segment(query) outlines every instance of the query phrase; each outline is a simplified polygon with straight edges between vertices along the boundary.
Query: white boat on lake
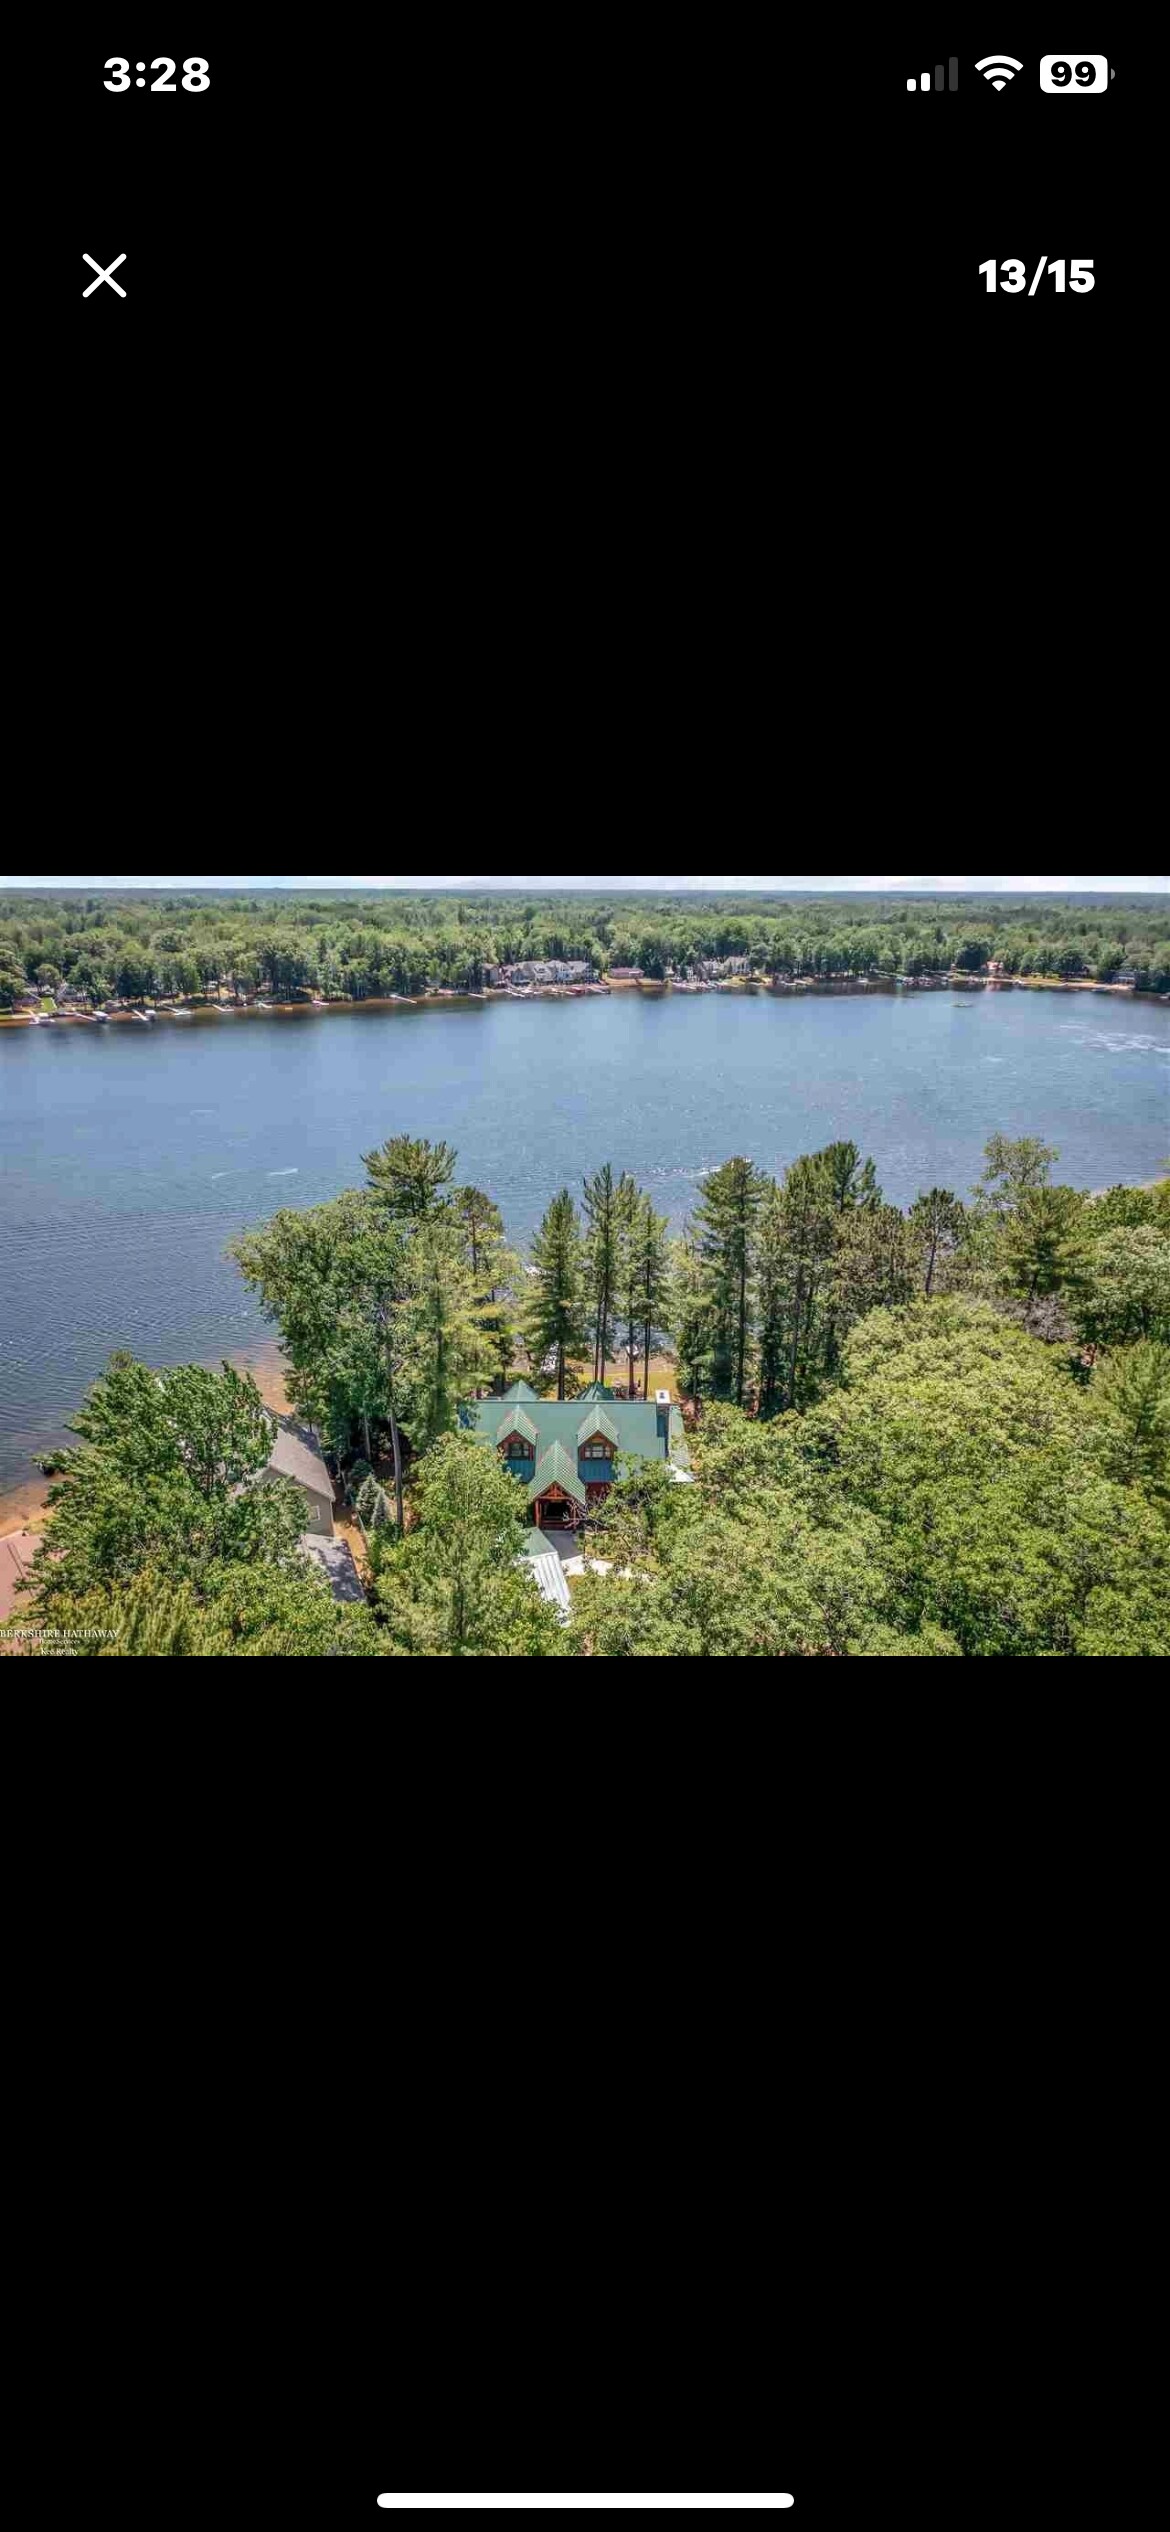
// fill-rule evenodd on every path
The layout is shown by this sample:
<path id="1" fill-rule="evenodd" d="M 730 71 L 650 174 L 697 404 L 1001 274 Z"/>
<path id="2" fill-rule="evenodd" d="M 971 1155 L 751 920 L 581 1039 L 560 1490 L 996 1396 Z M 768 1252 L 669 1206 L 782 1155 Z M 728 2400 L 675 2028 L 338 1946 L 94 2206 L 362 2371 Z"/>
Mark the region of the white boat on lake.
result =
<path id="1" fill-rule="evenodd" d="M 108 1023 L 108 1013 L 103 1009 L 95 1009 L 92 1013 L 92 1017 L 95 1022 Z"/>

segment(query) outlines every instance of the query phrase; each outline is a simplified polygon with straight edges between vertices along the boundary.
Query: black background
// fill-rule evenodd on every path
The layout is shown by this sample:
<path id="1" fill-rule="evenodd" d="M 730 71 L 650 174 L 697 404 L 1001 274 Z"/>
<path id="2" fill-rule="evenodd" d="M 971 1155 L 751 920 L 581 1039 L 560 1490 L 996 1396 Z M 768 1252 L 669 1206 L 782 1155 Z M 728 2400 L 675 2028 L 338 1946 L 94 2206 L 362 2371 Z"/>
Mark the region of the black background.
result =
<path id="1" fill-rule="evenodd" d="M 814 460 L 822 505 L 817 542 L 840 556 L 841 583 L 829 593 L 833 636 L 848 643 L 831 690 L 848 683 L 848 718 L 873 725 L 873 802 L 888 809 L 912 763 L 919 791 L 962 813 L 1064 814 L 1062 736 L 1087 712 L 1095 739 L 1077 767 L 1099 804 L 1131 745 L 1126 718 L 1141 713 L 1141 601 L 1155 434 L 1160 225 L 1151 176 L 1165 142 L 1161 39 L 1132 38 L 1135 13 L 1073 14 L 1008 11 L 988 22 L 918 11 L 908 26 L 882 27 L 835 60 L 810 114 L 825 203 L 811 247 L 827 340 Z M 1038 62 L 1078 29 L 1117 69 L 1104 96 L 1042 95 Z M 1018 257 L 1030 283 L 1040 255 L 1094 258 L 1095 290 L 1058 295 L 1046 273 L 1035 296 L 988 293 L 978 265 Z M 992 89 L 973 66 L 999 44 L 1024 66 L 1004 90 Z M 957 55 L 959 91 L 907 92 L 906 81 Z"/>
<path id="2" fill-rule="evenodd" d="M 69 203 L 75 232 L 68 272 L 75 275 L 73 321 L 82 325 L 82 359 L 106 385 L 144 392 L 177 369 L 212 385 L 255 363 L 269 335 L 296 247 L 294 203 L 288 199 L 287 59 L 219 20 L 180 10 L 179 15 L 108 21 L 104 32 L 75 37 L 71 69 L 73 144 Z M 83 301 L 84 289 L 95 277 L 81 259 L 86 251 L 105 267 L 121 252 L 127 260 L 114 277 L 128 293 L 122 302 L 104 285 Z M 183 62 L 194 55 L 206 59 L 211 84 L 201 93 L 182 89 Z M 131 87 L 117 94 L 106 90 L 107 60 L 116 55 L 128 63 Z M 174 59 L 175 94 L 153 90 L 163 55 Z"/>
<path id="3" fill-rule="evenodd" d="M 1148 248 L 1136 195 L 1141 176 L 1140 100 L 1152 66 L 1134 62 L 1098 23 L 1089 49 L 1107 54 L 1117 73 L 1105 95 L 1050 96 L 1039 89 L 1040 54 L 1059 50 L 1064 30 L 1058 14 L 1032 40 L 1010 13 L 1005 49 L 1024 64 L 1005 88 L 994 90 L 973 65 L 996 47 L 984 23 L 969 41 L 935 17 L 919 16 L 910 35 L 899 29 L 875 66 L 874 109 L 881 94 L 880 190 L 885 208 L 874 227 L 888 240 L 886 284 L 873 310 L 908 384 L 923 399 L 937 429 L 941 397 L 956 446 L 978 463 L 977 433 L 995 437 L 982 456 L 987 495 L 1001 488 L 1005 438 L 1014 437 L 1012 501 L 1028 500 L 1017 466 L 1040 461 L 1048 489 L 1070 485 L 1085 465 L 1097 480 L 1131 421 L 1124 408 L 1126 363 L 1142 298 L 1142 264 Z M 953 54 L 961 64 L 958 91 L 907 93 L 905 80 Z M 978 266 L 990 257 L 1022 261 L 1028 278 L 1022 293 L 989 292 Z M 1058 296 L 1047 269 L 1031 299 L 1027 294 L 1041 256 L 1066 259 L 1066 291 Z M 1067 288 L 1072 257 L 1094 258 L 1095 289 L 1084 295 Z"/>
<path id="4" fill-rule="evenodd" d="M 81 381 L 149 396 L 170 383 L 239 405 L 295 370 L 300 396 L 345 422 L 382 383 L 412 480 L 444 474 L 445 508 L 485 521 L 495 505 L 484 469 L 515 476 L 524 499 L 548 483 L 564 518 L 590 513 L 604 479 L 644 523 L 678 482 L 678 516 L 694 515 L 712 493 L 759 536 L 804 522 L 784 477 L 783 439 L 811 423 L 815 457 L 839 480 L 839 449 L 909 467 L 977 463 L 989 429 L 1057 472 L 1111 461 L 1132 424 L 1156 247 L 1149 151 L 1160 135 L 1158 66 L 1095 28 L 1118 73 L 1104 97 L 1041 96 L 1037 63 L 1059 34 L 1007 29 L 1024 71 L 998 93 L 973 71 L 989 40 L 920 16 L 911 32 L 785 47 L 781 61 L 742 36 L 668 50 L 629 35 L 590 44 L 444 25 L 363 39 L 330 31 L 310 50 L 289 27 L 265 35 L 195 11 L 161 32 L 109 21 L 103 34 L 70 38 L 70 146 L 51 247 L 61 325 L 81 327 Z M 988 294 L 978 264 L 1018 255 L 1031 274 L 1039 255 L 1095 258 L 1092 293 Z M 165 46 L 178 64 L 198 53 L 211 65 L 206 93 L 105 90 L 107 56 L 151 64 Z M 962 66 L 958 94 L 907 94 L 905 78 L 955 51 Z M 104 264 L 123 251 L 125 302 L 103 287 L 85 301 L 84 249 Z"/>

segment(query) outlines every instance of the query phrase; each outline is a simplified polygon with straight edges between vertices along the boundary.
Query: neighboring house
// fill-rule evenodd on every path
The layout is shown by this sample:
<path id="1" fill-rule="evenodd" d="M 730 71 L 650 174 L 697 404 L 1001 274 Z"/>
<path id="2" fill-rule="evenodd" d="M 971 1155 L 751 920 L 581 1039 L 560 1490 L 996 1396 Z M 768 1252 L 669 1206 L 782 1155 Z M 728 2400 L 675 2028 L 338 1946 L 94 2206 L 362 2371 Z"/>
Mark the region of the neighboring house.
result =
<path id="1" fill-rule="evenodd" d="M 324 1571 L 334 1599 L 340 1603 L 364 1602 L 366 1596 L 349 1543 L 344 1538 L 318 1536 L 306 1531 L 299 1541 L 300 1552 Z"/>
<path id="2" fill-rule="evenodd" d="M 485 970 L 485 979 L 491 982 L 493 975 L 514 985 L 545 985 L 589 981 L 593 972 L 589 961 L 521 961 L 495 971 Z"/>
<path id="3" fill-rule="evenodd" d="M 705 982 L 719 982 L 733 977 L 750 975 L 751 963 L 747 955 L 716 959 L 705 959 L 694 962 L 687 972 L 690 977 Z"/>
<path id="4" fill-rule="evenodd" d="M 643 981 L 644 971 L 639 967 L 613 966 L 608 969 L 608 974 L 611 981 L 623 982 L 628 981 Z"/>
<path id="5" fill-rule="evenodd" d="M 663 1391 L 656 1401 L 618 1400 L 606 1386 L 595 1382 L 577 1401 L 541 1401 L 527 1382 L 516 1382 L 503 1398 L 470 1401 L 459 1408 L 460 1426 L 493 1450 L 522 1486 L 536 1527 L 576 1527 L 604 1502 L 615 1479 L 618 1459 L 664 1460 L 685 1473 L 689 1463 L 681 1411 Z"/>
<path id="6" fill-rule="evenodd" d="M 272 1452 L 260 1480 L 281 1476 L 292 1480 L 301 1490 L 307 1509 L 306 1530 L 319 1538 L 332 1538 L 335 1490 L 319 1446 L 314 1437 L 306 1428 L 282 1421 L 277 1428 Z"/>

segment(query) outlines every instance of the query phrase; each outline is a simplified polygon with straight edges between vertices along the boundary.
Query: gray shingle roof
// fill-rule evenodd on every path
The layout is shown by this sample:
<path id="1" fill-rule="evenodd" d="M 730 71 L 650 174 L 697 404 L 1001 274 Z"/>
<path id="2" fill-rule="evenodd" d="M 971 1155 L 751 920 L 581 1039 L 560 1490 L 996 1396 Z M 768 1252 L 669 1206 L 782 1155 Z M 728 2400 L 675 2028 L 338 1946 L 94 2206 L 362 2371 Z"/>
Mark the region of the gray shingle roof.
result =
<path id="1" fill-rule="evenodd" d="M 267 1466 L 272 1473 L 287 1477 L 331 1502 L 335 1501 L 335 1489 L 319 1447 L 303 1429 L 280 1425 L 276 1429 L 272 1451 Z"/>

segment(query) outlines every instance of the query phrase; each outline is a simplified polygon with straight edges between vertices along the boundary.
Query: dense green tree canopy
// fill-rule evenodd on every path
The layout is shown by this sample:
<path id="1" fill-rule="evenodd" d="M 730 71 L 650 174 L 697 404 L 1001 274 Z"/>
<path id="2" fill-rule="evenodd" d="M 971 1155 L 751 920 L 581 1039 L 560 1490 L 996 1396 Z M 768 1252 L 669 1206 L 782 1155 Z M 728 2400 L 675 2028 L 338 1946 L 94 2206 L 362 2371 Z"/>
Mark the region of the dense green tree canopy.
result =
<path id="1" fill-rule="evenodd" d="M 42 968 L 92 991 L 132 998 L 224 988 L 262 991 L 274 997 L 415 994 L 429 987 L 480 990 L 486 968 L 524 959 L 590 959 L 597 967 L 638 966 L 653 979 L 707 960 L 747 957 L 757 973 L 806 978 L 909 976 L 978 971 L 992 958 L 1017 977 L 1132 979 L 1139 989 L 1170 992 L 1170 915 L 1165 898 L 969 898 L 722 896 L 657 898 L 648 894 L 361 894 L 315 891 L 262 894 L 187 894 L 165 891 L 10 892 L 0 896 L 0 1000 L 12 972 L 32 981 Z"/>
<path id="2" fill-rule="evenodd" d="M 456 1434 L 437 1441 L 420 1465 L 416 1491 L 418 1526 L 400 1543 L 383 1546 L 380 1533 L 373 1590 L 376 1613 L 394 1650 L 433 1656 L 481 1656 L 560 1655 L 566 1646 L 556 1612 L 542 1599 L 520 1552 L 527 1520 L 523 1492 L 483 1444 Z"/>
<path id="3" fill-rule="evenodd" d="M 115 1356 L 75 1421 L 81 1446 L 62 1456 L 50 1498 L 52 1519 L 46 1551 L 36 1558 L 32 1599 L 20 1622 L 75 1641 L 80 1651 L 98 1655 L 319 1653 L 384 1650 L 366 1609 L 336 1607 L 323 1579 L 297 1552 L 306 1514 L 300 1490 L 283 1478 L 256 1482 L 271 1453 L 274 1429 L 253 1382 L 226 1366 L 219 1375 L 195 1366 L 158 1373 L 125 1356 Z"/>
<path id="4" fill-rule="evenodd" d="M 364 1531 L 374 1583 L 369 1607 L 339 1609 L 296 1545 L 305 1513 L 297 1489 L 264 1476 L 273 1430 L 253 1384 L 229 1369 L 156 1371 L 117 1355 L 76 1422 L 81 1448 L 63 1457 L 30 1611 L 33 1623 L 85 1631 L 85 1650 L 157 1655 L 388 1652 L 404 1655 L 1088 1656 L 1162 1653 L 1170 1639 L 1170 1202 L 1166 1185 L 1089 1197 L 1053 1182 L 1058 1153 L 1035 1138 L 993 1137 L 971 1202 L 932 1187 L 906 1212 L 885 1202 L 871 1162 L 844 1141 L 793 1162 L 778 1182 L 742 1156 L 707 1175 L 691 1224 L 675 1243 L 636 1182 L 607 1163 L 587 1183 L 583 1220 L 567 1188 L 550 1205 L 525 1272 L 489 1193 L 457 1183 L 455 1151 L 395 1136 L 368 1158 L 369 1184 L 314 1209 L 283 1211 L 235 1244 L 239 1263 L 280 1328 L 292 1403 L 321 1430 Z M 461 1401 L 516 1376 L 521 1333 L 535 1387 L 606 1376 L 619 1338 L 628 1390 L 647 1392 L 652 1342 L 672 1343 L 690 1425 L 692 1483 L 668 1460 L 626 1466 L 602 1510 L 591 1500 L 569 1626 L 544 1602 L 522 1557 L 527 1487 L 460 1424 Z"/>
<path id="5" fill-rule="evenodd" d="M 945 1299 L 869 1314 L 846 1343 L 842 1385 L 809 1413 L 763 1426 L 731 1407 L 709 1407 L 693 1444 L 695 1486 L 678 1489 L 667 1470 L 629 1473 L 590 1532 L 589 1555 L 614 1562 L 612 1573 L 588 1576 L 574 1599 L 573 1640 L 596 1653 L 1034 1655 L 1162 1652 L 1170 1638 L 1170 1534 L 1149 1482 L 1166 1461 L 1166 1367 L 1147 1365 L 1124 1399 L 1079 1390 L 1053 1352 L 984 1304 Z"/>

